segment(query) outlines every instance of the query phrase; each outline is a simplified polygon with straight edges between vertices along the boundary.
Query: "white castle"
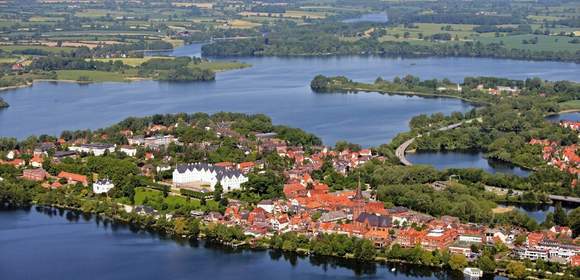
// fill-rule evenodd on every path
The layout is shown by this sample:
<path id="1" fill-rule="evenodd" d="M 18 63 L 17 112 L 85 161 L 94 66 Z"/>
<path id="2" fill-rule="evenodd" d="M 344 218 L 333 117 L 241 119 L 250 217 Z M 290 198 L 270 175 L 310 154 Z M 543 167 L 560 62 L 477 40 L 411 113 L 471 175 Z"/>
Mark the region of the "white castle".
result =
<path id="1" fill-rule="evenodd" d="M 104 180 L 100 180 L 94 183 L 93 184 L 93 192 L 96 194 L 100 194 L 109 192 L 110 190 L 114 188 L 114 185 L 110 180 L 106 179 Z"/>
<path id="2" fill-rule="evenodd" d="M 233 169 L 226 169 L 226 168 L 204 163 L 196 163 L 192 164 L 178 165 L 173 172 L 173 183 L 176 185 L 186 184 L 196 182 L 200 182 L 209 184 L 212 191 L 217 183 L 220 182 L 223 188 L 224 192 L 240 189 L 242 183 L 247 182 L 248 178 L 242 174 L 239 170 Z"/>

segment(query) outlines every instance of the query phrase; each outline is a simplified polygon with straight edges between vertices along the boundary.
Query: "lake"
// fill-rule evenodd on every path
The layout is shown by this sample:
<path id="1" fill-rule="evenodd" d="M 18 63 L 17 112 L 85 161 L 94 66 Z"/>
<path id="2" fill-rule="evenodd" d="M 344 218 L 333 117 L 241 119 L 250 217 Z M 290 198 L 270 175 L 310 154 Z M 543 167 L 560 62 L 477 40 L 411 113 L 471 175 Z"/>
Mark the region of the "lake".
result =
<path id="1" fill-rule="evenodd" d="M 504 60 L 476 58 L 417 58 L 409 59 L 368 56 L 287 58 L 279 57 L 263 57 L 239 58 L 239 60 L 252 64 L 252 68 L 219 73 L 215 82 L 173 83 L 146 81 L 127 83 L 99 83 L 83 85 L 73 83 L 37 82 L 33 87 L 7 91 L 0 94 L 11 106 L 0 111 L 0 136 L 10 136 L 22 139 L 30 135 L 50 134 L 57 135 L 64 130 L 91 129 L 109 126 L 130 116 L 143 116 L 159 113 L 231 111 L 249 113 L 263 113 L 271 116 L 274 122 L 304 129 L 321 137 L 325 144 L 331 145 L 341 139 L 367 146 L 374 146 L 389 142 L 398 133 L 408 130 L 408 122 L 416 114 L 442 112 L 448 114 L 455 111 L 465 112 L 473 108 L 470 104 L 454 99 L 380 95 L 372 93 L 356 94 L 317 94 L 310 91 L 309 84 L 314 75 L 345 75 L 358 81 L 371 82 L 378 76 L 390 79 L 396 76 L 411 74 L 427 79 L 446 77 L 454 81 L 460 81 L 466 76 L 501 76 L 520 79 L 535 76 L 550 80 L 565 79 L 579 81 L 580 65 L 571 63 Z M 163 54 L 178 55 L 199 55 L 201 43 L 182 47 Z"/>
<path id="2" fill-rule="evenodd" d="M 527 215 L 535 220 L 539 223 L 544 222 L 548 213 L 553 213 L 555 210 L 555 206 L 546 204 L 541 205 L 525 204 L 499 205 L 503 207 L 511 206 L 518 210 L 523 212 L 527 214 Z M 564 204 L 562 206 L 567 213 L 571 211 L 576 208 L 572 205 L 568 205 Z"/>
<path id="3" fill-rule="evenodd" d="M 440 170 L 451 168 L 478 168 L 490 173 L 502 173 L 515 175 L 525 177 L 532 173 L 531 171 L 515 166 L 512 164 L 491 159 L 486 159 L 483 152 L 462 152 L 455 151 L 451 152 L 419 152 L 406 154 L 406 158 L 413 164 L 426 164 L 431 165 Z"/>
<path id="4" fill-rule="evenodd" d="M 343 22 L 348 23 L 368 22 L 375 23 L 387 23 L 388 21 L 388 16 L 386 12 L 384 13 L 374 13 L 361 15 L 360 17 L 349 19 L 343 20 Z"/>
<path id="5" fill-rule="evenodd" d="M 437 279 L 463 279 L 461 273 L 452 273 L 428 267 L 405 265 L 382 265 L 371 263 L 359 263 L 330 258 L 304 257 L 272 251 L 234 250 L 214 247 L 202 242 L 193 243 L 168 240 L 147 232 L 131 230 L 128 226 L 108 223 L 69 211 L 52 209 L 45 211 L 33 209 L 27 210 L 0 210 L 0 273 L 3 279 L 17 280 L 32 279 L 54 280 L 67 279 L 106 280 L 127 279 L 208 279 L 219 280 L 226 279 L 251 280 L 320 279 L 420 279 L 424 280 Z"/>
<path id="6" fill-rule="evenodd" d="M 566 113 L 548 116 L 546 119 L 550 121 L 556 122 L 565 121 L 576 121 L 576 122 L 580 121 L 580 112 L 572 112 L 570 113 Z"/>

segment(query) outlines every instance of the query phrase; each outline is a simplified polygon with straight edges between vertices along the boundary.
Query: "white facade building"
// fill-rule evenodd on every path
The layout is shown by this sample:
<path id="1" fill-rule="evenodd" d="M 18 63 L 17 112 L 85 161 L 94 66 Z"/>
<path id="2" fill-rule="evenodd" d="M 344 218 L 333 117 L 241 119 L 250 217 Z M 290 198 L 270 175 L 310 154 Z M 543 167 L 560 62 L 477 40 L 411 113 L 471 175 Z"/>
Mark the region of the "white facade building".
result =
<path id="1" fill-rule="evenodd" d="M 120 148 L 119 151 L 131 157 L 135 157 L 137 153 L 137 149 L 134 147 L 128 146 L 124 146 Z"/>
<path id="2" fill-rule="evenodd" d="M 249 179 L 237 170 L 229 170 L 224 168 L 203 163 L 193 164 L 179 165 L 173 172 L 173 183 L 176 185 L 189 184 L 187 183 L 200 182 L 209 184 L 212 190 L 219 181 L 223 188 L 224 192 L 240 189 L 242 183 L 247 182 Z"/>
<path id="3" fill-rule="evenodd" d="M 105 154 L 105 152 L 113 153 L 115 150 L 115 145 L 105 144 L 82 144 L 84 145 L 76 146 L 72 146 L 68 148 L 71 151 L 79 152 L 82 153 L 93 154 L 96 156 L 101 156 Z"/>
<path id="4" fill-rule="evenodd" d="M 94 183 L 93 184 L 93 192 L 96 194 L 100 194 L 109 192 L 110 190 L 114 188 L 114 184 L 109 180 L 108 179 L 106 180 L 100 180 Z"/>

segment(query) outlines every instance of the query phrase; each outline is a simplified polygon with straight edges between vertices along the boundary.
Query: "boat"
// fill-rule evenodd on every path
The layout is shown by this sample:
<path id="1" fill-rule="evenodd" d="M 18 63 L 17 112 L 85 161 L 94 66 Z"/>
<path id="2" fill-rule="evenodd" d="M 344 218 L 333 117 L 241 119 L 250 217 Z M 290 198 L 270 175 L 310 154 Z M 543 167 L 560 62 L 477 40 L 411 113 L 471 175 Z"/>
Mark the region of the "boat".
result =
<path id="1" fill-rule="evenodd" d="M 391 272 L 395 272 L 396 270 L 397 269 L 393 267 L 392 269 L 391 267 Z"/>
<path id="2" fill-rule="evenodd" d="M 473 267 L 467 267 L 463 270 L 463 274 L 469 279 L 478 279 L 483 276 L 483 272 L 481 269 Z"/>

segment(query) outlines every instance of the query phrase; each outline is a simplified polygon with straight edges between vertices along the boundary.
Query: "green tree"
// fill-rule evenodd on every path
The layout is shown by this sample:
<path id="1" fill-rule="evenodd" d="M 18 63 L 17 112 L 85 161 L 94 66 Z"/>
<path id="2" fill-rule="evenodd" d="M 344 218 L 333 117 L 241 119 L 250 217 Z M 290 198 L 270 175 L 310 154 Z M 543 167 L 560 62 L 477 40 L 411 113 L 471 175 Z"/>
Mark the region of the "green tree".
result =
<path id="1" fill-rule="evenodd" d="M 453 254 L 450 258 L 448 262 L 449 265 L 451 269 L 456 270 L 461 270 L 465 267 L 467 266 L 468 262 L 467 258 L 464 255 L 460 254 Z"/>
<path id="2" fill-rule="evenodd" d="M 492 273 L 495 271 L 496 265 L 495 261 L 492 258 L 492 257 L 486 254 L 479 258 L 477 262 L 479 268 L 483 270 L 484 272 L 488 273 Z"/>
<path id="3" fill-rule="evenodd" d="M 221 182 L 218 181 L 214 187 L 213 197 L 214 201 L 220 201 L 222 196 L 223 191 L 223 187 L 221 183 Z"/>
<path id="4" fill-rule="evenodd" d="M 526 277 L 526 268 L 523 263 L 514 261 L 512 261 L 506 267 L 509 274 L 513 277 L 517 279 L 522 279 Z"/>
<path id="5" fill-rule="evenodd" d="M 556 203 L 555 207 L 554 216 L 554 222 L 555 224 L 564 226 L 568 224 L 566 211 L 563 208 L 561 204 L 562 203 Z"/>

